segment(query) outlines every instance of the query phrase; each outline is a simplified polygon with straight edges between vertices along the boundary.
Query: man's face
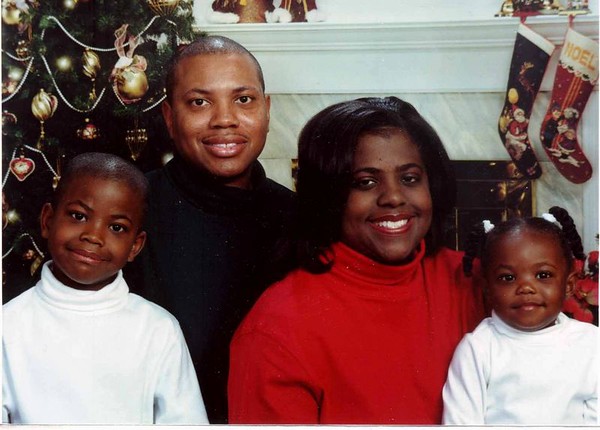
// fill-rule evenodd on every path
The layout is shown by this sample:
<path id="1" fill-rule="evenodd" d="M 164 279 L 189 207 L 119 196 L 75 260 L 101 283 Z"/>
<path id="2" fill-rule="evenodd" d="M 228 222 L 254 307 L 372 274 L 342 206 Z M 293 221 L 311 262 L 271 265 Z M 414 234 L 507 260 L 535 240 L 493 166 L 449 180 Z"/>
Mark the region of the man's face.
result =
<path id="1" fill-rule="evenodd" d="M 226 185 L 246 188 L 250 186 L 251 165 L 257 159 L 265 145 L 269 122 L 270 98 L 265 95 L 261 86 L 256 65 L 248 55 L 232 53 L 234 54 L 218 54 L 198 55 L 181 60 L 176 69 L 171 101 L 163 103 L 163 115 L 177 152 L 188 163 L 221 179 Z"/>

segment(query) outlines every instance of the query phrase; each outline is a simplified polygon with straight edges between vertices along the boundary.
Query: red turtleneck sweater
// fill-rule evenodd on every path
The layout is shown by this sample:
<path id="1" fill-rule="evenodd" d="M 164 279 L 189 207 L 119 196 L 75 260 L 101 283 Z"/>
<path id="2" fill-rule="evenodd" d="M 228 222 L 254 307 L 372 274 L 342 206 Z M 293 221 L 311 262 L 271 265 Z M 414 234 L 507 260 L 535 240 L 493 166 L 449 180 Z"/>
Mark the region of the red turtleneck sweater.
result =
<path id="1" fill-rule="evenodd" d="M 412 263 L 400 266 L 381 265 L 339 243 L 334 245 L 335 262 L 329 273 L 314 275 L 302 270 L 295 271 L 266 291 L 240 326 L 232 340 L 229 388 L 229 423 L 414 424 L 440 424 L 442 411 L 442 390 L 454 349 L 465 333 L 472 331 L 484 316 L 481 294 L 472 279 L 462 275 L 460 253 L 444 249 L 432 257 L 424 257 L 424 243 Z"/>

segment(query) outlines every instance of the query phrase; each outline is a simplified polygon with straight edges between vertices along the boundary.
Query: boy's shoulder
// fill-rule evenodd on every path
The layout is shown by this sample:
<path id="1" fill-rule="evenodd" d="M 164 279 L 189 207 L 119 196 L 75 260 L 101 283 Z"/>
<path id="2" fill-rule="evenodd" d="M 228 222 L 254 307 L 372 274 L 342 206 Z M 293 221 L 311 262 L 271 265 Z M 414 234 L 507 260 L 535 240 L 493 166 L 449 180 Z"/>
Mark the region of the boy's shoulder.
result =
<path id="1" fill-rule="evenodd" d="M 22 312 L 22 310 L 30 308 L 30 304 L 33 299 L 34 301 L 36 285 L 26 290 L 2 306 L 2 312 L 4 318 L 8 317 L 14 314 L 18 314 Z"/>
<path id="2" fill-rule="evenodd" d="M 129 292 L 128 306 L 131 311 L 137 314 L 146 321 L 143 323 L 164 324 L 179 327 L 179 324 L 177 320 L 172 314 L 162 307 L 134 293 Z"/>

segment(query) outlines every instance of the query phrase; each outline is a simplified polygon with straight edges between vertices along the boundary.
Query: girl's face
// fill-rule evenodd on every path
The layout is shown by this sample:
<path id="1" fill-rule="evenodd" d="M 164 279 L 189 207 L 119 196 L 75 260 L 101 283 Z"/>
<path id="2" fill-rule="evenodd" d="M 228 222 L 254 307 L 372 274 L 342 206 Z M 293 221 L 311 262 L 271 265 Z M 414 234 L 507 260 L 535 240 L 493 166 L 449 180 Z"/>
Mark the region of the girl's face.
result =
<path id="1" fill-rule="evenodd" d="M 568 266 L 560 246 L 548 234 L 522 229 L 497 238 L 489 251 L 490 258 L 485 275 L 487 282 L 492 306 L 497 315 L 506 323 L 514 328 L 524 331 L 536 331 L 553 325 L 562 307 L 566 295 L 571 293 L 577 273 L 568 271 Z"/>
<path id="2" fill-rule="evenodd" d="M 427 173 L 419 151 L 408 135 L 398 129 L 390 128 L 379 134 L 366 134 L 359 138 L 352 166 L 352 184 L 343 214 L 341 239 L 346 245 L 378 262 L 386 264 L 400 264 L 409 260 L 412 256 L 414 251 L 429 230 L 432 219 L 432 204 Z"/>

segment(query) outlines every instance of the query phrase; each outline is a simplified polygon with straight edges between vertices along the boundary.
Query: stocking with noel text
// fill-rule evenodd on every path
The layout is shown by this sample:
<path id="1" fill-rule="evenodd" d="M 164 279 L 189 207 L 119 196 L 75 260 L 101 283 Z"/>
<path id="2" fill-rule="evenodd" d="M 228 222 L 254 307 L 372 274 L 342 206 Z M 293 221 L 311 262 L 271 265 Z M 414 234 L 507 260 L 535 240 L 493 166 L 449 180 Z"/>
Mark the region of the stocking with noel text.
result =
<path id="1" fill-rule="evenodd" d="M 555 48 L 551 42 L 533 31 L 521 22 L 518 29 L 511 62 L 505 102 L 498 124 L 499 133 L 505 148 L 519 171 L 527 178 L 535 179 L 541 176 L 542 171 L 531 145 L 528 134 L 529 117 L 551 55 Z"/>
<path id="2" fill-rule="evenodd" d="M 577 140 L 577 127 L 582 113 L 598 78 L 598 43 L 575 31 L 569 26 L 558 64 L 549 107 L 542 123 L 540 137 L 545 151 L 560 173 L 571 182 L 578 184 L 587 181 L 592 175 L 592 166 L 584 154 Z"/>

